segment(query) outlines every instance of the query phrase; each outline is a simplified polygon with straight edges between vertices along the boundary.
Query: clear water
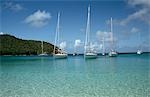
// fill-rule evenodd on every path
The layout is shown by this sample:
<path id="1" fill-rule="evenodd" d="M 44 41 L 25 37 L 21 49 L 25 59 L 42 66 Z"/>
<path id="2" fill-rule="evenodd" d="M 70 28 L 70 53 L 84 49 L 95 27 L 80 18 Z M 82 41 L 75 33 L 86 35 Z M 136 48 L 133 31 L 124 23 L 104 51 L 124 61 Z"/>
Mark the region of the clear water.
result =
<path id="1" fill-rule="evenodd" d="M 100 56 L 96 59 L 85 60 L 82 56 L 70 56 L 66 59 L 53 59 L 52 57 L 24 56 L 1 56 L 0 73 L 0 97 L 150 97 L 150 69 L 149 71 L 150 63 L 150 59 L 149 54 L 135 55 L 137 54 L 128 54 L 126 55 L 120 55 L 117 57 L 111 58 L 107 56 Z"/>

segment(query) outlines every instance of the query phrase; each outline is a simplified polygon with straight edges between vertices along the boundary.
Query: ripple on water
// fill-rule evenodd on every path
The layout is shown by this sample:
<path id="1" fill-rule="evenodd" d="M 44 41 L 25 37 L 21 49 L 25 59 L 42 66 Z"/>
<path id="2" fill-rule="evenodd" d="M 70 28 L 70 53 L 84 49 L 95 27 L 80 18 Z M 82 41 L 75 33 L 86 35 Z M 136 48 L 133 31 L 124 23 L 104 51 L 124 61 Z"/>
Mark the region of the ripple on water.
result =
<path id="1" fill-rule="evenodd" d="M 48 58 L 50 57 L 45 57 L 45 59 L 38 57 L 33 58 L 28 57 L 24 57 L 20 59 L 19 57 L 14 57 L 9 60 L 9 57 L 4 57 L 8 60 L 2 58 L 2 63 L 0 66 L 0 89 L 1 89 L 0 93 L 0 97 L 149 97 L 150 86 L 149 79 L 149 69 L 147 69 L 149 66 L 148 61 L 145 57 L 140 59 L 139 57 L 136 58 L 129 58 L 133 56 L 123 57 L 117 57 L 117 59 L 113 58 L 112 59 L 106 58 L 99 58 L 95 60 L 90 60 L 86 61 L 81 57 L 77 57 L 77 59 L 73 59 L 73 57 L 69 58 L 66 60 L 53 60 Z M 137 59 L 138 58 L 138 63 L 135 63 Z M 22 61 L 16 61 L 18 60 L 24 60 Z M 15 61 L 12 60 L 15 59 Z"/>

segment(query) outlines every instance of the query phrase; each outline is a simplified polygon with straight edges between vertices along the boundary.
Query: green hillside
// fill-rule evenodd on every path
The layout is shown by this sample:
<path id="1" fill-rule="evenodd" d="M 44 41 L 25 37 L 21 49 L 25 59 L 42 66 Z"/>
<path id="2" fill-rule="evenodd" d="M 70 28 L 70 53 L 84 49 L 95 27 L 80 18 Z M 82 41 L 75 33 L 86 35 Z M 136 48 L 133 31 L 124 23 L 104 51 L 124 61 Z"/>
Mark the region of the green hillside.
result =
<path id="1" fill-rule="evenodd" d="M 41 41 L 29 40 L 25 40 L 19 39 L 15 37 L 10 35 L 4 34 L 5 35 L 0 35 L 0 55 L 36 55 L 41 53 Z M 53 45 L 49 43 L 45 42 L 43 42 L 44 52 L 46 52 L 48 54 L 52 54 L 53 50 Z"/>

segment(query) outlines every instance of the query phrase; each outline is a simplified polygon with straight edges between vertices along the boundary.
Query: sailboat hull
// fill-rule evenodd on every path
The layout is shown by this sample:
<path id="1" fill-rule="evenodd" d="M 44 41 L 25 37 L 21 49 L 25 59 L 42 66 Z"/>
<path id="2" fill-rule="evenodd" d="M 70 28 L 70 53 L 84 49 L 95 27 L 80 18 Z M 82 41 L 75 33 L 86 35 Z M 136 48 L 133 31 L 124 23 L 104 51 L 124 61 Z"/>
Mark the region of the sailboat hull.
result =
<path id="1" fill-rule="evenodd" d="M 105 56 L 105 53 L 102 53 L 102 56 Z"/>
<path id="2" fill-rule="evenodd" d="M 66 57 L 69 55 L 65 54 L 56 54 L 52 56 L 55 58 L 58 59 L 68 58 Z"/>
<path id="3" fill-rule="evenodd" d="M 39 56 L 48 56 L 48 54 L 46 54 L 42 53 L 44 54 L 39 54 Z"/>
<path id="4" fill-rule="evenodd" d="M 137 52 L 138 55 L 142 54 L 142 52 L 143 51 L 139 50 Z"/>
<path id="5" fill-rule="evenodd" d="M 117 52 L 109 52 L 109 57 L 116 57 L 117 56 Z"/>
<path id="6" fill-rule="evenodd" d="M 88 54 L 84 54 L 84 58 L 87 59 L 93 59 L 97 58 L 97 54 L 91 53 L 86 53 Z"/>

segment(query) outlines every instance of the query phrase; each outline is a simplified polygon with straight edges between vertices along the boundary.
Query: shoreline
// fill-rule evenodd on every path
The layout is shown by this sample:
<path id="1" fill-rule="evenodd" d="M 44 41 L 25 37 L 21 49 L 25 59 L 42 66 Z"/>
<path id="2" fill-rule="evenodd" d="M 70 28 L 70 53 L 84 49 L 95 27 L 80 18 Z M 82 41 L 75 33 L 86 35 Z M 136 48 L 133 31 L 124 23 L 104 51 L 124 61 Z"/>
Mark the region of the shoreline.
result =
<path id="1" fill-rule="evenodd" d="M 0 55 L 1 56 L 38 56 L 41 57 L 39 55 Z M 119 55 L 130 54 L 137 54 L 137 52 L 121 52 L 123 53 L 118 53 Z M 48 56 L 41 56 L 43 57 L 54 56 L 51 54 L 46 55 Z M 150 53 L 150 52 L 143 52 L 143 54 L 147 54 Z M 98 56 L 102 56 L 102 54 L 100 53 L 98 53 Z M 73 56 L 73 54 L 68 54 L 68 56 Z M 85 54 L 77 54 L 79 55 L 75 55 L 78 56 L 83 55 Z M 105 54 L 108 55 L 108 53 Z"/>

